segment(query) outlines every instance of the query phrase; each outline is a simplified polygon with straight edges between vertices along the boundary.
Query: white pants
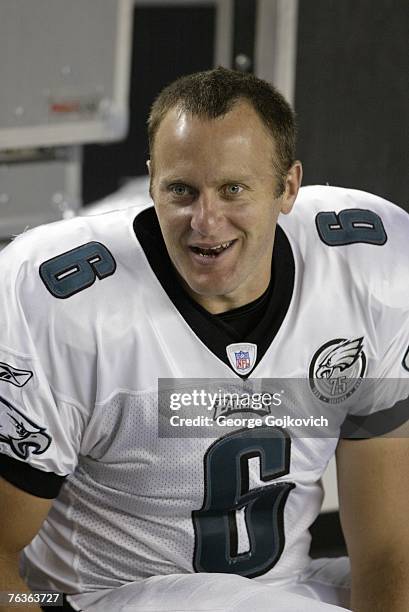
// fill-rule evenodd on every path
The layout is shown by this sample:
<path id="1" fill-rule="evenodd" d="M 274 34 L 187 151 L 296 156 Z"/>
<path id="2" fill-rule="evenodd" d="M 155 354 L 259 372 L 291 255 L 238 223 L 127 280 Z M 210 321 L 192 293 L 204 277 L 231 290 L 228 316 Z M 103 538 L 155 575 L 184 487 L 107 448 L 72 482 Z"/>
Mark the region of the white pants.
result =
<path id="1" fill-rule="evenodd" d="M 345 610 L 349 600 L 349 562 L 345 557 L 337 559 L 322 559 L 314 560 L 309 567 L 297 581 L 273 583 L 264 580 L 250 579 L 228 574 L 177 574 L 166 576 L 157 576 L 101 592 L 69 596 L 68 599 L 74 608 L 88 612 L 332 612 Z"/>

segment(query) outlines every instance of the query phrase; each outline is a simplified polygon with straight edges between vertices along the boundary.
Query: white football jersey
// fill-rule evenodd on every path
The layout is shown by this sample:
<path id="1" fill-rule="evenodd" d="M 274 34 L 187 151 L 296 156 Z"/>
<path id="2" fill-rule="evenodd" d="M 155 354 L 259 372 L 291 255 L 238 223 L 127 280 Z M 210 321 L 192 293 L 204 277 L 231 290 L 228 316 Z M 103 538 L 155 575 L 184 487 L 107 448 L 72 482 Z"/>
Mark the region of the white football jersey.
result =
<path id="1" fill-rule="evenodd" d="M 409 217 L 403 210 L 375 196 L 359 191 L 320 186 L 302 188 L 292 213 L 280 218 L 273 258 L 274 290 L 269 313 L 274 315 L 271 329 L 241 338 L 232 336 L 183 293 L 174 280 L 152 208 L 123 210 L 41 226 L 17 238 L 0 255 L 1 286 L 0 305 L 0 474 L 20 488 L 40 497 L 56 498 L 41 531 L 23 552 L 24 573 L 32 589 L 53 588 L 70 594 L 112 588 L 155 575 L 200 572 L 226 572 L 260 580 L 296 577 L 308 562 L 309 527 L 319 513 L 322 497 L 320 479 L 336 447 L 341 428 L 349 415 L 357 431 L 371 431 L 371 415 L 377 417 L 375 428 L 389 429 L 405 420 L 403 407 L 396 418 L 396 403 L 408 396 L 409 368 L 409 285 L 406 278 L 409 260 Z M 312 397 L 331 420 L 331 433 L 294 435 L 291 425 L 243 427 L 239 421 L 226 431 L 221 427 L 196 435 L 158 433 L 158 379 L 172 388 L 172 381 L 213 379 L 257 387 L 270 379 L 305 381 Z M 395 380 L 391 389 L 370 395 L 359 393 L 363 379 Z M 226 410 L 218 404 L 219 414 L 241 416 L 253 410 Z M 275 406 L 268 409 L 269 417 L 285 414 Z M 207 411 L 212 422 L 216 412 Z"/>

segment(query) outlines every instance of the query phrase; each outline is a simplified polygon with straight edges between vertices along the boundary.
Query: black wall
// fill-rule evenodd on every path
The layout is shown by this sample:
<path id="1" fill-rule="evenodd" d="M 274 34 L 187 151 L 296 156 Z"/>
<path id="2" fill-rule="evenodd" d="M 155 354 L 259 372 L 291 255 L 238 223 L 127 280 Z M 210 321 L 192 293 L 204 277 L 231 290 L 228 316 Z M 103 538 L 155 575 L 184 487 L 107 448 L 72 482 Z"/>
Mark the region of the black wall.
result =
<path id="1" fill-rule="evenodd" d="M 408 182 L 409 155 L 409 5 L 406 0 L 299 0 L 298 50 L 295 106 L 299 117 L 299 156 L 304 161 L 305 184 L 323 183 L 358 188 L 378 194 L 409 209 Z"/>

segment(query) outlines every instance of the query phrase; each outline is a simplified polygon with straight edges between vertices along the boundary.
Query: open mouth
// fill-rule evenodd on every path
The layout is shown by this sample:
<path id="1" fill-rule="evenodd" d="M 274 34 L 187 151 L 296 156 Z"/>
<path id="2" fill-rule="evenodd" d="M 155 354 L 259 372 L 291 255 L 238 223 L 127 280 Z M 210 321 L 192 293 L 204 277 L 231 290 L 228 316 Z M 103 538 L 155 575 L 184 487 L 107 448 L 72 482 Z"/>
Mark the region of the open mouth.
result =
<path id="1" fill-rule="evenodd" d="M 189 247 L 191 251 L 205 258 L 216 258 L 222 253 L 228 250 L 237 240 L 231 240 L 231 241 L 219 244 L 208 248 L 204 248 L 197 246 L 191 246 Z"/>

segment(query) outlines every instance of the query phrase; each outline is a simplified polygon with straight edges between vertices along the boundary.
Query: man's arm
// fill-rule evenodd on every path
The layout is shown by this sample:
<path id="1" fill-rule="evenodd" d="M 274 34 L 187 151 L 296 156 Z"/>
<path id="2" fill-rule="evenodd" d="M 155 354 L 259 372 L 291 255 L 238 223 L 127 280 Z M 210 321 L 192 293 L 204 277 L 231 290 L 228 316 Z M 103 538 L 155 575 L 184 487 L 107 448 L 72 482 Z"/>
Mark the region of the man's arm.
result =
<path id="1" fill-rule="evenodd" d="M 53 500 L 45 499 L 33 496 L 17 488 L 0 477 L 0 592 L 30 592 L 24 581 L 20 578 L 18 564 L 19 552 L 32 540 L 39 530 L 50 509 Z M 0 612 L 14 612 L 18 610 L 42 610 L 39 606 L 16 607 L 4 606 L 0 605 Z"/>
<path id="2" fill-rule="evenodd" d="M 407 437 L 395 438 L 374 438 L 366 440 L 340 440 L 337 450 L 337 466 L 340 507 L 340 515 L 351 563 L 352 593 L 351 607 L 354 612 L 399 612 L 409 609 L 409 441 Z"/>

